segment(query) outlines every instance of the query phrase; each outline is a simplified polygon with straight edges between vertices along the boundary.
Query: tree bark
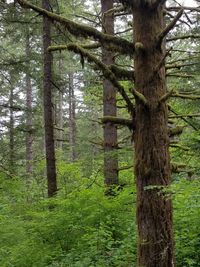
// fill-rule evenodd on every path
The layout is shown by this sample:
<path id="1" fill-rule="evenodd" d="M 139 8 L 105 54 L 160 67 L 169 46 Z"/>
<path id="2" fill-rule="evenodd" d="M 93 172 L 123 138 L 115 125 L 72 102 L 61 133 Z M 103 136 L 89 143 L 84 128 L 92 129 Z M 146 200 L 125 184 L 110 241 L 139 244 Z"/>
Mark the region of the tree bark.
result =
<path id="1" fill-rule="evenodd" d="M 44 71 L 43 90 L 44 112 L 45 135 L 46 160 L 47 173 L 48 191 L 48 196 L 50 197 L 54 196 L 57 190 L 56 171 L 55 158 L 54 135 L 53 118 L 52 87 L 52 65 L 53 61 L 51 53 L 48 50 L 48 48 L 51 44 L 51 20 L 44 16 L 43 19 L 43 38 L 44 60 Z M 50 10 L 50 5 L 49 0 L 42 0 L 43 9 Z"/>
<path id="2" fill-rule="evenodd" d="M 77 157 L 76 152 L 76 113 L 75 108 L 76 110 L 76 104 L 74 90 L 74 75 L 71 71 L 68 75 L 69 75 L 69 134 L 70 152 L 70 157 L 71 161 L 75 161 Z"/>
<path id="3" fill-rule="evenodd" d="M 106 185 L 109 186 L 113 185 L 118 184 L 118 166 L 117 143 L 117 125 L 110 122 L 106 122 L 103 129 L 104 133 L 104 180 Z M 116 99 L 116 90 L 112 83 L 106 79 L 103 80 L 103 116 L 117 116 Z M 113 0 L 101 0 L 102 16 L 102 26 L 103 32 L 110 35 L 114 35 L 114 18 L 113 13 L 105 13 L 109 10 L 113 8 Z M 114 64 L 114 54 L 112 51 L 108 51 L 106 48 L 102 47 L 102 62 L 108 66 Z"/>
<path id="4" fill-rule="evenodd" d="M 137 190 L 137 220 L 139 237 L 138 242 L 138 267 L 170 267 L 175 266 L 174 255 L 174 246 L 172 224 L 172 206 L 170 197 L 163 191 L 170 185 L 171 177 L 169 150 L 169 141 L 167 123 L 168 116 L 166 102 L 159 103 L 159 99 L 166 93 L 165 71 L 164 64 L 160 64 L 163 60 L 165 56 L 165 51 L 164 44 L 160 45 L 156 45 L 158 35 L 161 33 L 164 27 L 163 6 L 159 5 L 157 9 L 151 9 L 146 5 L 139 5 L 133 10 L 134 24 L 134 40 L 136 44 L 141 44 L 143 48 L 136 50 L 134 63 L 135 67 L 135 88 L 139 93 L 143 94 L 147 101 L 147 106 L 137 98 L 136 103 L 135 134 L 134 136 L 135 148 L 135 171 Z"/>
<path id="5" fill-rule="evenodd" d="M 30 63 L 29 63 L 31 51 L 30 44 L 30 37 L 29 32 L 27 29 L 26 42 L 26 57 L 28 61 L 27 67 L 26 80 L 26 106 L 27 110 L 26 117 L 27 133 L 26 138 L 26 170 L 28 175 L 31 175 L 33 170 L 32 162 L 33 160 L 33 147 L 32 149 L 33 141 L 33 136 L 32 129 L 33 125 L 32 118 L 32 88 L 30 74 L 29 75 L 30 69 Z"/>

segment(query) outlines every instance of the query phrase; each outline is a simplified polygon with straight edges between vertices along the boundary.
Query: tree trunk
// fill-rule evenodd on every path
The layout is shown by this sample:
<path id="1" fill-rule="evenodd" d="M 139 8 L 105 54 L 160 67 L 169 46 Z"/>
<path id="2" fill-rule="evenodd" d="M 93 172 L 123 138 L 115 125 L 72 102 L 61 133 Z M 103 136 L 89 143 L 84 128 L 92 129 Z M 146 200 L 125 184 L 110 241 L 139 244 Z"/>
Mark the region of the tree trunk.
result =
<path id="1" fill-rule="evenodd" d="M 69 135 L 70 151 L 70 155 L 71 161 L 75 161 L 77 157 L 76 152 L 76 115 L 75 111 L 76 105 L 74 91 L 74 80 L 73 73 L 70 72 L 69 75 Z"/>
<path id="2" fill-rule="evenodd" d="M 53 118 L 52 87 L 52 65 L 53 61 L 51 53 L 48 50 L 48 48 L 51 44 L 51 20 L 44 16 L 43 19 L 43 38 L 44 60 L 44 71 L 43 90 L 44 112 L 45 134 L 46 161 L 47 170 L 48 192 L 48 196 L 51 197 L 56 193 L 57 189 L 56 174 L 55 158 L 54 135 Z M 42 0 L 43 9 L 50 10 L 50 5 L 49 0 Z"/>
<path id="3" fill-rule="evenodd" d="M 135 135 L 134 134 L 135 148 L 135 172 L 137 188 L 137 220 L 139 237 L 138 242 L 138 267 L 170 267 L 175 266 L 174 259 L 174 246 L 172 224 L 172 206 L 170 198 L 163 190 L 167 189 L 171 180 L 169 150 L 169 140 L 167 126 L 167 107 L 165 101 L 159 104 L 159 100 L 166 92 L 165 73 L 164 62 L 165 52 L 164 45 L 156 45 L 157 38 L 164 28 L 163 8 L 160 4 L 158 8 L 152 10 L 145 5 L 141 5 L 134 9 L 133 13 L 134 21 L 134 40 L 138 47 L 143 45 L 143 49 L 136 49 L 136 53 L 134 62 L 135 68 L 135 89 L 139 92 L 143 94 L 148 102 L 148 106 L 145 106 L 142 101 L 136 100 Z"/>
<path id="4" fill-rule="evenodd" d="M 63 88 L 61 87 L 59 91 L 58 100 L 58 113 L 57 124 L 58 128 L 57 133 L 57 148 L 61 150 L 62 150 L 63 146 Z M 61 77 L 63 65 L 63 61 L 60 57 L 59 61 L 59 65 L 60 77 Z"/>
<path id="5" fill-rule="evenodd" d="M 117 126 L 107 121 L 104 125 L 104 181 L 107 186 L 118 184 L 118 166 L 117 143 Z M 116 99 L 116 90 L 112 83 L 106 79 L 104 79 L 103 84 L 103 116 L 117 116 Z M 105 13 L 109 10 L 113 8 L 113 0 L 101 0 L 102 12 L 102 22 L 103 32 L 114 36 L 114 18 L 113 13 Z M 102 62 L 107 65 L 114 64 L 114 53 L 103 48 L 102 49 Z"/>
<path id="6" fill-rule="evenodd" d="M 11 70 L 10 81 L 11 81 L 10 86 L 11 86 L 10 88 L 9 105 L 10 106 L 9 113 L 9 165 L 10 173 L 13 174 L 14 174 L 14 169 L 15 159 L 14 152 L 15 154 L 14 147 L 14 113 L 13 109 L 14 101 L 14 79 L 12 71 Z"/>
<path id="7" fill-rule="evenodd" d="M 26 119 L 27 131 L 26 138 L 26 168 L 27 174 L 31 175 L 33 170 L 32 162 L 33 160 L 33 150 L 32 146 L 33 142 L 32 124 L 32 88 L 30 74 L 29 75 L 30 69 L 30 64 L 29 61 L 27 65 L 26 82 L 26 109 L 27 107 Z M 26 42 L 26 56 L 27 60 L 30 60 L 30 55 L 31 51 L 30 44 L 30 38 L 28 30 L 27 29 Z"/>

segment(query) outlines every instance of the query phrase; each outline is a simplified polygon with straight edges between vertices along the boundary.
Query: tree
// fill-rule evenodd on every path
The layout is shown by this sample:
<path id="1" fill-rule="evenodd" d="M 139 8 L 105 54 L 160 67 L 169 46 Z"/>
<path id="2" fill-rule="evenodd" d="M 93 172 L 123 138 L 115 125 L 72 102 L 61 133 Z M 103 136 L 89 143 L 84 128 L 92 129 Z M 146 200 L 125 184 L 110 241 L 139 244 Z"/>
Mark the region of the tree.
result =
<path id="1" fill-rule="evenodd" d="M 67 49 L 81 55 L 82 62 L 85 57 L 89 62 L 93 62 L 103 73 L 105 79 L 109 80 L 121 95 L 126 103 L 129 112 L 131 116 L 131 122 L 110 118 L 106 118 L 112 122 L 114 121 L 123 124 L 128 124 L 131 129 L 132 127 L 135 152 L 135 171 L 137 190 L 137 208 L 138 240 L 138 266 L 158 267 L 169 267 L 175 266 L 173 233 L 172 220 L 172 206 L 170 197 L 167 191 L 171 181 L 171 173 L 169 149 L 168 109 L 166 103 L 167 99 L 171 96 L 172 92 L 167 92 L 166 85 L 165 60 L 169 52 L 165 47 L 165 39 L 168 33 L 172 30 L 183 13 L 183 9 L 179 7 L 176 9 L 178 12 L 169 24 L 165 27 L 164 19 L 165 9 L 165 0 L 147 0 L 121 1 L 127 9 L 133 16 L 133 20 L 134 42 L 130 42 L 122 38 L 102 33 L 88 26 L 79 24 L 35 6 L 24 0 L 17 0 L 20 4 L 30 8 L 65 26 L 70 33 L 78 37 L 89 37 L 99 41 L 98 43 L 86 44 L 76 44 L 74 43 L 66 45 L 48 47 L 51 51 Z M 129 71 L 107 65 L 100 61 L 97 56 L 87 50 L 96 47 L 102 46 L 111 52 L 115 51 L 124 55 L 134 57 L 134 73 Z M 122 75 L 133 82 L 130 90 L 136 101 L 131 99 L 119 80 Z M 112 12 L 118 12 L 118 8 Z"/>
<path id="2" fill-rule="evenodd" d="M 32 164 L 33 158 L 33 135 L 32 130 L 33 126 L 32 115 L 32 87 L 30 75 L 29 70 L 30 72 L 30 63 L 27 64 L 26 83 L 26 101 L 27 115 L 26 122 L 27 126 L 26 145 L 26 168 L 27 172 L 29 175 L 32 174 L 33 168 Z M 26 51 L 25 49 L 27 60 L 28 58 L 28 62 L 30 62 L 30 56 L 31 52 L 29 31 L 27 29 L 26 40 Z"/>
<path id="3" fill-rule="evenodd" d="M 69 72 L 68 74 L 69 84 L 69 93 L 68 91 L 69 97 L 68 95 L 69 99 L 69 137 L 70 153 L 70 157 L 71 161 L 75 161 L 77 157 L 76 152 L 76 103 L 74 91 L 74 74 L 73 72 Z"/>
<path id="4" fill-rule="evenodd" d="M 48 192 L 48 196 L 51 197 L 56 194 L 57 188 L 56 174 L 55 157 L 54 136 L 53 119 L 53 115 L 52 106 L 53 108 L 52 99 L 52 54 L 48 50 L 48 48 L 51 44 L 51 20 L 45 16 L 43 18 L 43 38 L 44 60 L 44 71 L 43 90 L 44 112 L 45 135 L 46 162 L 47 170 Z M 43 0 L 42 4 L 44 9 L 50 10 L 50 2 L 47 0 Z"/>
<path id="5" fill-rule="evenodd" d="M 103 124 L 104 136 L 104 175 L 105 185 L 109 186 L 118 184 L 118 170 L 117 147 L 117 125 L 108 121 Z M 116 96 L 116 90 L 112 83 L 107 79 L 103 79 L 103 115 L 108 116 L 117 117 Z M 102 26 L 104 34 L 114 35 L 114 16 L 113 12 L 107 12 L 113 8 L 113 0 L 101 0 L 102 20 Z M 114 52 L 110 51 L 103 47 L 102 50 L 102 61 L 105 65 L 109 66 L 114 64 Z"/>

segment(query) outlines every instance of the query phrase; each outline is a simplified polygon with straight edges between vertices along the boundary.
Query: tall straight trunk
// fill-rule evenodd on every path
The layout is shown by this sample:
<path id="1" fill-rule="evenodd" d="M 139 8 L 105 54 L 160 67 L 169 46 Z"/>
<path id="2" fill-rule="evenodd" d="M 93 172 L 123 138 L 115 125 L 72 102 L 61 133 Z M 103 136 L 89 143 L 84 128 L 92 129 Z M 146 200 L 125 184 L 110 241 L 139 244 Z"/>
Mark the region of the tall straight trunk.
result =
<path id="1" fill-rule="evenodd" d="M 52 65 L 53 61 L 51 53 L 48 50 L 48 48 L 51 44 L 51 20 L 44 16 L 43 19 L 43 38 L 44 60 L 44 71 L 43 90 L 44 112 L 45 135 L 46 160 L 47 173 L 48 191 L 48 196 L 51 197 L 56 194 L 57 188 L 56 173 L 55 158 L 54 135 L 53 118 L 52 87 Z M 43 0 L 42 3 L 43 8 L 50 11 L 50 5 L 49 0 Z"/>
<path id="2" fill-rule="evenodd" d="M 60 88 L 58 98 L 58 109 L 57 124 L 58 128 L 57 133 L 57 149 L 58 147 L 61 151 L 63 147 L 63 92 L 62 88 Z M 60 57 L 59 61 L 59 65 L 60 77 L 62 73 L 63 64 L 63 61 Z"/>
<path id="3" fill-rule="evenodd" d="M 33 136 L 32 129 L 33 125 L 32 116 L 32 88 L 30 74 L 29 75 L 30 69 L 30 63 L 28 62 L 27 66 L 26 81 L 26 106 L 27 110 L 26 119 L 27 130 L 26 139 L 26 168 L 27 174 L 32 174 L 33 168 L 32 164 L 33 158 L 33 147 L 32 149 L 33 141 Z M 30 46 L 30 38 L 28 30 L 27 29 L 26 42 L 26 57 L 29 61 L 30 60 L 31 49 Z"/>
<path id="4" fill-rule="evenodd" d="M 14 99 L 14 92 L 13 75 L 11 70 L 11 74 L 10 81 L 11 81 L 10 88 L 9 105 L 10 106 L 9 113 L 9 165 L 10 173 L 13 174 L 14 172 L 15 157 L 14 154 L 15 154 L 14 147 L 14 113 L 13 109 Z"/>
<path id="5" fill-rule="evenodd" d="M 117 143 L 117 126 L 107 121 L 104 125 L 104 181 L 107 186 L 118 184 L 118 166 Z M 106 79 L 104 79 L 103 84 L 103 116 L 117 116 L 116 97 L 116 90 L 112 83 Z M 109 13 L 105 13 L 109 10 L 113 8 L 113 0 L 101 0 L 102 16 L 102 21 L 103 32 L 107 34 L 114 35 L 114 19 L 113 12 Z M 106 48 L 102 48 L 102 62 L 107 65 L 114 64 L 114 52 L 106 50 Z"/>
<path id="6" fill-rule="evenodd" d="M 74 75 L 71 71 L 69 74 L 69 135 L 70 151 L 70 155 L 71 161 L 77 160 L 75 159 L 77 158 L 76 151 L 76 113 L 75 108 L 76 110 L 76 104 L 74 90 Z"/>
<path id="7" fill-rule="evenodd" d="M 169 152 L 169 141 L 167 124 L 168 118 L 166 102 L 159 102 L 159 100 L 166 92 L 165 70 L 164 64 L 165 50 L 164 45 L 156 45 L 159 33 L 161 33 L 164 27 L 164 9 L 162 5 L 155 9 L 150 9 L 146 4 L 137 6 L 133 11 L 134 25 L 134 40 L 140 48 L 143 43 L 143 49 L 136 51 L 134 62 L 135 70 L 135 89 L 139 92 L 143 94 L 148 102 L 148 107 L 138 100 L 136 102 L 135 135 L 134 139 L 135 143 L 135 171 L 137 190 L 137 220 L 139 237 L 138 242 L 138 267 L 170 267 L 175 266 L 174 257 L 174 246 L 172 224 L 172 206 L 170 198 L 163 190 L 167 189 L 171 181 L 170 161 Z"/>

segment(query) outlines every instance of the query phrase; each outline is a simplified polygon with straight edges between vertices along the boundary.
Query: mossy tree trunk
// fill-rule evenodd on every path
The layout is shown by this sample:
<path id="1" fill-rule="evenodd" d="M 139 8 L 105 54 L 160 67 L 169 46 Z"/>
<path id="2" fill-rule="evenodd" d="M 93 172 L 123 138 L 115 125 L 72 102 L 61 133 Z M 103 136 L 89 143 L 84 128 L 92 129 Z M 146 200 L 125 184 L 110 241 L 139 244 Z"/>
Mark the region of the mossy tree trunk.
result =
<path id="1" fill-rule="evenodd" d="M 163 5 L 160 5 L 156 8 L 152 9 L 145 4 L 136 6 L 133 10 L 134 24 L 134 40 L 136 44 L 140 44 L 135 56 L 134 62 L 135 72 L 135 88 L 138 92 L 143 94 L 147 101 L 148 105 L 144 105 L 142 101 L 136 100 L 135 135 L 134 134 L 135 152 L 135 172 L 137 188 L 137 220 L 139 237 L 138 238 L 138 267 L 170 267 L 175 266 L 174 259 L 174 247 L 172 225 L 172 205 L 170 199 L 163 190 L 167 189 L 171 181 L 169 149 L 169 141 L 167 124 L 168 116 L 166 103 L 158 100 L 166 93 L 165 72 L 164 62 L 165 52 L 164 44 L 158 42 L 158 37 L 164 28 Z"/>
<path id="2" fill-rule="evenodd" d="M 104 125 L 104 180 L 106 185 L 109 186 L 113 185 L 118 184 L 118 166 L 117 143 L 117 125 L 111 122 L 105 122 Z M 117 116 L 116 98 L 116 90 L 112 83 L 109 80 L 105 79 L 103 81 L 103 116 Z M 107 34 L 114 35 L 114 16 L 112 12 L 106 12 L 113 8 L 113 0 L 101 0 L 102 14 L 102 24 L 103 32 Z M 108 66 L 114 64 L 114 52 L 110 51 L 103 47 L 102 50 L 102 62 Z"/>
<path id="3" fill-rule="evenodd" d="M 52 54 L 48 50 L 48 48 L 51 44 L 51 20 L 44 16 L 43 19 L 43 38 L 44 60 L 44 71 L 43 90 L 44 112 L 45 135 L 46 160 L 47 172 L 48 192 L 48 196 L 51 197 L 56 194 L 57 188 L 56 176 L 55 155 L 54 139 L 53 116 L 53 112 L 52 107 L 53 109 L 52 96 Z M 50 5 L 49 0 L 42 0 L 43 9 L 50 10 Z"/>

